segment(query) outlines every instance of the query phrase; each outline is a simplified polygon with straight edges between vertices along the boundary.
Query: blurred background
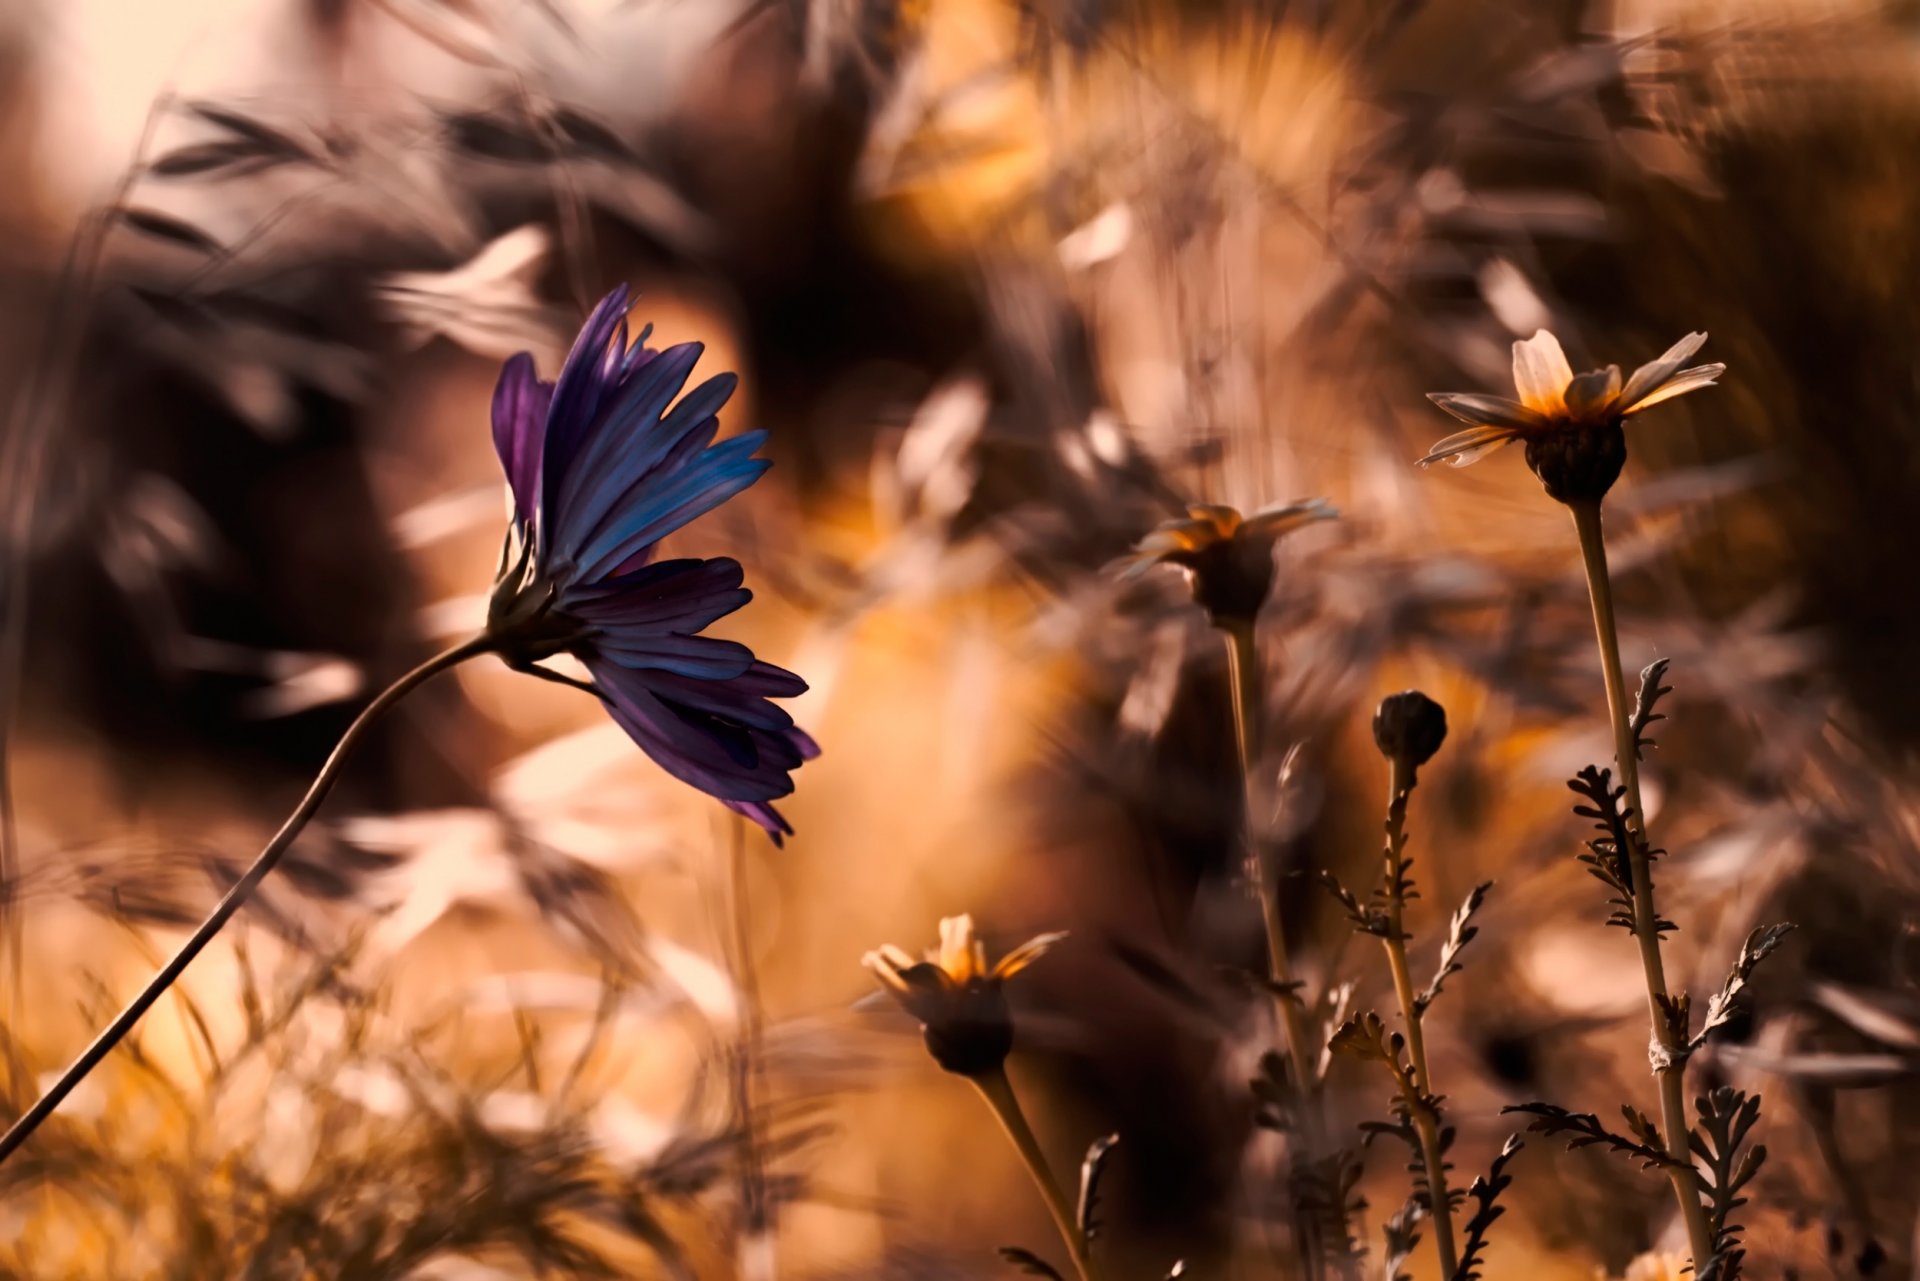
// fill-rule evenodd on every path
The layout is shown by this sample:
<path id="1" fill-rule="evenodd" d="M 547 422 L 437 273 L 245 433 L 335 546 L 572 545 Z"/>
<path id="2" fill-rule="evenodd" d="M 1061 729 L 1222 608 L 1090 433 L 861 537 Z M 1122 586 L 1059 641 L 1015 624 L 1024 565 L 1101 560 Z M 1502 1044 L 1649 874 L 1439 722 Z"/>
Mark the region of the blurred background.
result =
<path id="1" fill-rule="evenodd" d="M 971 910 L 996 953 L 1044 929 L 1073 934 L 1020 982 L 1015 1077 L 1058 1170 L 1115 1131 L 1099 1250 L 1114 1278 L 1273 1276 L 1284 1142 L 1254 1124 L 1265 1005 L 1216 976 L 1260 961 L 1260 918 L 1239 880 L 1241 813 L 1221 648 L 1174 575 L 1121 583 L 1106 567 L 1184 503 L 1331 498 L 1345 516 L 1287 539 L 1262 633 L 1269 721 L 1252 822 L 1289 871 L 1284 904 L 1308 989 L 1391 1003 L 1385 971 L 1311 875 L 1375 866 L 1386 781 L 1365 726 L 1379 696 L 1415 684 L 1446 704 L 1453 733 L 1413 801 L 1415 969 L 1431 968 L 1452 906 L 1480 879 L 1499 883 L 1430 1035 L 1469 1175 L 1517 1128 L 1499 1107 L 1536 1096 L 1600 1115 L 1650 1103 L 1640 976 L 1583 868 L 1565 777 L 1611 752 L 1573 530 L 1510 450 L 1467 472 L 1419 473 L 1410 463 L 1449 428 L 1425 390 L 1505 390 L 1511 340 L 1550 326 L 1580 367 L 1639 364 L 1699 328 L 1724 384 L 1634 425 L 1631 464 L 1607 509 L 1629 667 L 1669 656 L 1675 691 L 1646 780 L 1663 863 L 1670 974 L 1704 1001 L 1755 924 L 1799 922 L 1740 1017 L 1695 1058 L 1692 1082 L 1765 1090 L 1768 1158 L 1747 1213 L 1751 1276 L 1908 1277 L 1920 1180 L 1920 833 L 1919 526 L 1920 5 L 1853 0 L 0 0 L 0 671 L 6 1107 L 23 1108 L 237 876 L 372 692 L 482 619 L 505 511 L 486 415 L 500 361 L 530 349 L 550 377 L 588 306 L 625 280 L 660 342 L 705 341 L 704 371 L 742 374 L 722 430 L 770 429 L 770 476 L 669 548 L 741 559 L 757 600 L 722 628 L 812 683 L 794 713 L 826 748 L 784 808 L 800 832 L 782 851 L 657 770 L 585 696 L 476 662 L 388 718 L 264 894 L 0 1179 L 0 1275 L 24 1278 L 986 1277 L 1008 1274 L 994 1246 L 1058 1253 L 1025 1177 L 963 1083 L 939 1073 L 858 964 L 870 946 L 931 944 L 937 917 Z M 1640 1255 L 1682 1244 L 1662 1181 L 1539 1138 L 1518 1157 L 1489 1277 L 1661 1276 Z M 1380 1150 L 1363 1181 L 1370 1277 L 1406 1175 Z M 1385 1112 L 1385 1089 L 1361 1064 L 1334 1067 L 1332 1105 L 1349 1122 Z"/>

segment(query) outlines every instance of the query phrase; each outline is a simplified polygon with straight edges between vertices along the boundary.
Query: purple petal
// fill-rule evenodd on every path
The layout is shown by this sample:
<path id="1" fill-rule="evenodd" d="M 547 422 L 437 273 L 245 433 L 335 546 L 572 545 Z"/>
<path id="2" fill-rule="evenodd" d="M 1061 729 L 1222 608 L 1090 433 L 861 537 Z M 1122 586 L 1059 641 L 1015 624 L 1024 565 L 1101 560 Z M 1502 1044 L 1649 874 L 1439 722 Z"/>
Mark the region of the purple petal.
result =
<path id="1" fill-rule="evenodd" d="M 794 835 L 794 827 L 768 802 L 744 802 L 723 800 L 721 804 L 762 827 L 769 835 L 776 847 L 784 847 L 784 836 Z"/>
<path id="2" fill-rule="evenodd" d="M 492 424 L 494 441 L 521 520 L 533 520 L 548 411 L 555 385 L 539 380 L 532 355 L 522 352 L 510 358 L 502 368 L 492 401 Z"/>
<path id="3" fill-rule="evenodd" d="M 695 633 L 751 601 L 752 593 L 741 586 L 744 576 L 741 565 L 730 557 L 707 560 L 684 559 L 662 562 L 583 588 L 575 588 L 562 598 L 560 607 L 605 633 Z"/>
<path id="4" fill-rule="evenodd" d="M 616 354 L 611 346 L 618 337 L 624 344 L 626 312 L 630 304 L 629 290 L 623 285 L 615 288 L 598 304 L 581 329 L 560 373 L 549 410 L 542 483 L 542 505 L 551 501 L 594 422 L 611 377 L 630 353 L 623 349 Z"/>

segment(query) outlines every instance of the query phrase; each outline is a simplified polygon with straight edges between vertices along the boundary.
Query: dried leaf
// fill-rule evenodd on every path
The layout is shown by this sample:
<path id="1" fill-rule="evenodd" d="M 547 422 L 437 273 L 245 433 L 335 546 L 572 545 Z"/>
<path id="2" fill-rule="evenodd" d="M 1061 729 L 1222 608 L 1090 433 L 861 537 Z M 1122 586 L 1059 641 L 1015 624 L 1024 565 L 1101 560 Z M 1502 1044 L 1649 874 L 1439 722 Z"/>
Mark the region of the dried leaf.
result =
<path id="1" fill-rule="evenodd" d="M 1079 1195 L 1076 1212 L 1076 1223 L 1083 1238 L 1090 1241 L 1097 1235 L 1100 1226 L 1095 1217 L 1098 1206 L 1099 1186 L 1109 1156 L 1121 1139 L 1117 1132 L 1095 1140 L 1088 1148 L 1082 1163 Z"/>

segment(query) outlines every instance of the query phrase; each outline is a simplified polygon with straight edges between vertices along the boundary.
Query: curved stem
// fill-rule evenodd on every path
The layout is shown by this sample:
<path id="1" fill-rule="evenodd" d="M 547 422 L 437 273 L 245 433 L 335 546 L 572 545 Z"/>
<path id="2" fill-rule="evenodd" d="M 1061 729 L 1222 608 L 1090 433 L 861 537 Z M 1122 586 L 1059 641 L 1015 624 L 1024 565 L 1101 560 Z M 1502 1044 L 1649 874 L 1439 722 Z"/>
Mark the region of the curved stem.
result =
<path id="1" fill-rule="evenodd" d="M 969 1078 L 994 1112 L 1036 1185 L 1066 1247 L 1080 1281 L 1094 1281 L 1094 1273 L 1085 1238 L 1078 1229 L 1075 1213 L 1053 1176 L 1003 1068 L 997 1068 Z"/>
<path id="2" fill-rule="evenodd" d="M 88 1045 L 60 1077 L 0 1138 L 0 1163 L 18 1149 L 118 1044 L 248 900 L 310 820 L 333 785 L 352 750 L 379 716 L 427 679 L 491 648 L 492 638 L 481 635 L 426 661 L 383 690 L 351 723 L 321 767 L 299 804 L 258 856 L 184 944 L 111 1023 Z"/>
<path id="3" fill-rule="evenodd" d="M 1654 1069 L 1661 1096 L 1662 1130 L 1669 1154 L 1679 1165 L 1667 1169 L 1687 1231 L 1696 1273 L 1713 1255 L 1713 1242 L 1688 1144 L 1689 1127 L 1684 1101 L 1685 1048 L 1667 1013 L 1669 999 L 1661 953 L 1657 913 L 1650 870 L 1645 812 L 1641 799 L 1636 742 L 1628 711 L 1599 501 L 1569 503 L 1579 539 L 1600 652 L 1618 767 L 1630 809 L 1628 858 L 1633 883 L 1634 927 L 1646 980 L 1650 1021 L 1663 1065 Z"/>
<path id="4" fill-rule="evenodd" d="M 1404 875 L 1405 821 L 1411 788 L 1398 758 L 1390 763 L 1390 794 L 1385 855 L 1386 899 L 1389 931 L 1383 941 L 1405 1025 L 1415 1097 L 1408 1099 L 1408 1114 L 1419 1137 L 1431 1201 L 1430 1220 L 1442 1281 L 1452 1278 L 1458 1263 L 1451 1216 L 1452 1207 L 1445 1176 L 1445 1161 L 1436 1106 L 1426 1101 L 1436 1094 L 1430 1077 L 1422 1024 L 1422 1011 L 1413 990 L 1403 928 L 1405 902 L 1401 887 Z"/>

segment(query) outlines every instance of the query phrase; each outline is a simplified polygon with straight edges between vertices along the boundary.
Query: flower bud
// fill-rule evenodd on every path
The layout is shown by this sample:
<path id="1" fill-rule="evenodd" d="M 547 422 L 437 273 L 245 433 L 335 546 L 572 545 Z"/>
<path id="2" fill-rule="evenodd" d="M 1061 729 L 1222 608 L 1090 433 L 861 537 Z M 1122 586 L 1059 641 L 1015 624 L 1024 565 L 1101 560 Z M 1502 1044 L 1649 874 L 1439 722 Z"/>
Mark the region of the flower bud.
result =
<path id="1" fill-rule="evenodd" d="M 1373 737 L 1382 755 L 1404 767 L 1411 784 L 1419 766 L 1431 759 L 1443 744 L 1447 730 L 1445 713 L 1442 706 L 1418 690 L 1407 690 L 1387 696 L 1380 704 L 1373 719 Z"/>
<path id="2" fill-rule="evenodd" d="M 1528 436 L 1525 445 L 1525 460 L 1551 498 L 1566 504 L 1601 501 L 1620 475 L 1628 454 L 1621 419 L 1615 418 L 1595 425 L 1571 425 L 1556 431 Z"/>

